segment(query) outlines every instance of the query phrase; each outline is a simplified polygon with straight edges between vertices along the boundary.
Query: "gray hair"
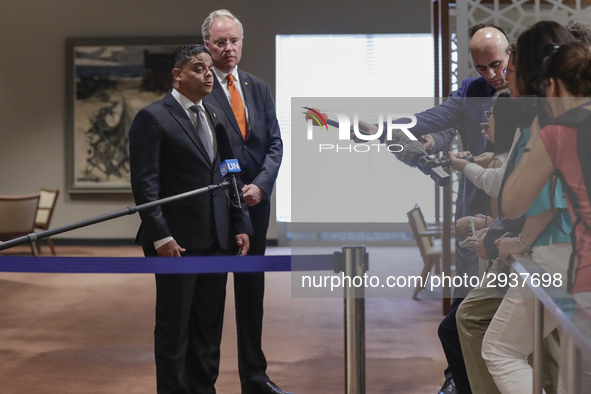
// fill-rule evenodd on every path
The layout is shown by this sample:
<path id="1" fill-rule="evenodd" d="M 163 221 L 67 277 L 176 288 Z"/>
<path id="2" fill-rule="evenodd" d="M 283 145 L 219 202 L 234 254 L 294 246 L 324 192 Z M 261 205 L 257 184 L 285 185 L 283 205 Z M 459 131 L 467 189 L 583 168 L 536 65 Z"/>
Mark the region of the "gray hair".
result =
<path id="1" fill-rule="evenodd" d="M 234 20 L 238 26 L 240 30 L 242 39 L 244 36 L 243 27 L 240 21 L 229 11 L 224 9 L 222 9 L 211 12 L 204 21 L 201 28 L 202 30 L 202 34 L 204 42 L 209 42 L 210 36 L 210 30 L 212 25 L 215 20 L 222 17 Z"/>

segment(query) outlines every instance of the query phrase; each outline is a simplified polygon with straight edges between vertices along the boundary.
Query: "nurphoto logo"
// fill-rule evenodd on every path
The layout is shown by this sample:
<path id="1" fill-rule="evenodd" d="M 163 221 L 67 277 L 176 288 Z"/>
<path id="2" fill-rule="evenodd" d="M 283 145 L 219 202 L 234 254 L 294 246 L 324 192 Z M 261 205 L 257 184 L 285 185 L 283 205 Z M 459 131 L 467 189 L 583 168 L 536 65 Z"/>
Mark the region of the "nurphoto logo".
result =
<path id="1" fill-rule="evenodd" d="M 313 108 L 303 107 L 309 111 L 304 113 L 307 115 L 307 140 L 314 140 L 314 126 L 320 126 L 320 131 L 328 130 L 328 126 L 338 127 L 338 140 L 351 140 L 353 136 L 359 140 L 368 142 L 355 145 L 340 146 L 337 144 L 319 144 L 319 152 L 328 151 L 333 151 L 337 152 L 341 151 L 365 153 L 371 151 L 373 146 L 379 151 L 382 146 L 392 153 L 398 153 L 403 150 L 403 146 L 399 144 L 390 144 L 386 146 L 382 145 L 380 140 L 386 128 L 386 140 L 392 140 L 393 130 L 400 130 L 411 140 L 418 140 L 409 130 L 417 124 L 417 120 L 415 115 L 401 114 L 387 114 L 387 123 L 384 123 L 384 114 L 378 114 L 377 132 L 373 134 L 367 132 L 359 129 L 359 113 L 353 113 L 353 123 L 351 123 L 350 118 L 347 114 L 339 110 L 327 110 L 323 114 Z M 402 119 L 410 121 L 406 123 L 393 123 L 393 119 Z M 331 120 L 327 115 L 329 113 L 335 115 L 338 121 Z M 368 144 L 372 141 L 376 141 L 376 143 Z"/>

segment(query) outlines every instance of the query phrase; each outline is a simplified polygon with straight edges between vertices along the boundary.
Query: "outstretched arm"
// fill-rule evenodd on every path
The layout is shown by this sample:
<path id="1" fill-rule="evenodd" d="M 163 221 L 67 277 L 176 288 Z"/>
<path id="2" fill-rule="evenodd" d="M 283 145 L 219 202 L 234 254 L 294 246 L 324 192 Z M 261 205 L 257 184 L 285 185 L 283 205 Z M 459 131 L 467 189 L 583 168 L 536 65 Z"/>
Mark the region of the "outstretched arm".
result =
<path id="1" fill-rule="evenodd" d="M 542 140 L 538 137 L 532 144 L 528 143 L 522 156 L 516 168 L 507 181 L 504 188 L 502 200 L 502 206 L 505 216 L 510 219 L 516 218 L 524 214 L 539 194 L 554 171 L 554 167 Z"/>

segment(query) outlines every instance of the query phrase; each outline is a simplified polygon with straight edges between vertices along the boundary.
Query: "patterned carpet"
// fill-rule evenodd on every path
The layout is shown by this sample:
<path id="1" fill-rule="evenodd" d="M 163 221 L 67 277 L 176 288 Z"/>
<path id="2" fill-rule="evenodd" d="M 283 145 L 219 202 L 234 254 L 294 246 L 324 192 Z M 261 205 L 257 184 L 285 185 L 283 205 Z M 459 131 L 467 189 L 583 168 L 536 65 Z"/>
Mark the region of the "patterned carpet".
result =
<path id="1" fill-rule="evenodd" d="M 155 370 L 153 358 L 154 280 L 152 275 L 129 274 L 125 275 L 38 274 L 0 273 L 0 393 L 5 394 L 41 393 L 46 394 L 68 394 L 155 393 Z M 319 299 L 290 297 L 291 273 L 268 273 L 265 306 L 264 349 L 269 362 L 268 374 L 280 387 L 298 394 L 340 394 L 344 392 L 343 315 L 343 300 L 338 298 Z M 374 298 L 366 300 L 366 379 L 367 393 L 436 393 L 443 380 L 443 371 L 446 365 L 436 332 L 442 318 L 440 298 L 425 298 L 417 301 L 407 298 Z M 233 313 L 233 294 L 230 274 L 222 350 L 221 373 L 216 387 L 219 394 L 240 394 L 237 370 L 235 324 Z M 370 248 L 370 272 L 393 271 L 417 275 L 423 265 L 416 248 Z M 58 247 L 59 255 L 98 256 L 141 256 L 141 249 L 134 247 Z M 287 250 L 280 248 L 270 248 L 270 254 L 284 254 Z M 27 248 L 10 252 L 27 254 Z"/>

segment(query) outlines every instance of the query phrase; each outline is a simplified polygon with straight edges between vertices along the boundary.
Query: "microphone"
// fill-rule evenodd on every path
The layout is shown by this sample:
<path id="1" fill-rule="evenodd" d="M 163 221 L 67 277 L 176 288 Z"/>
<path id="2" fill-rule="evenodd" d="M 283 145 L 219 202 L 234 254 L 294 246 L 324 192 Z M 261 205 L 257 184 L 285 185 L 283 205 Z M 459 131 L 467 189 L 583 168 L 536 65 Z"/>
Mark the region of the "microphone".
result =
<path id="1" fill-rule="evenodd" d="M 217 142 L 218 152 L 222 161 L 219 167 L 220 173 L 224 178 L 228 175 L 232 187 L 230 199 L 230 203 L 235 207 L 240 208 L 241 204 L 237 178 L 241 170 L 238 160 L 235 158 L 229 138 L 225 128 L 221 123 L 218 123 L 215 128 Z"/>
<path id="2" fill-rule="evenodd" d="M 423 145 L 418 140 L 411 140 L 399 129 L 393 129 L 390 144 L 386 143 L 386 145 L 390 145 L 395 144 L 402 147 L 401 152 L 393 152 L 400 161 L 412 167 L 419 168 L 424 174 L 428 175 L 441 186 L 445 186 L 449 184 L 451 177 L 443 168 L 451 166 L 451 162 L 448 158 L 436 159 L 428 155 Z M 315 114 L 321 118 L 327 126 L 330 125 L 337 128 L 340 127 L 339 123 L 326 117 L 326 115 L 313 108 L 302 107 L 309 110 L 306 114 L 306 119 L 311 119 L 310 113 Z M 360 129 L 361 134 L 367 134 L 367 133 Z"/>
<path id="3" fill-rule="evenodd" d="M 237 159 L 229 159 L 222 162 L 219 167 L 222 177 L 226 177 L 228 174 L 232 187 L 231 204 L 236 207 L 241 207 L 240 196 L 238 189 L 238 186 L 236 178 L 241 171 L 240 166 Z"/>
<path id="4" fill-rule="evenodd" d="M 440 160 L 429 156 L 424 147 L 419 141 L 411 140 L 399 129 L 394 129 L 392 132 L 392 139 L 385 142 L 388 145 L 396 144 L 402 147 L 401 152 L 393 152 L 397 159 L 410 166 L 417 168 L 427 175 L 428 175 L 441 186 L 445 186 L 449 184 L 450 180 L 450 176 L 442 167 L 451 165 L 450 160 Z"/>

